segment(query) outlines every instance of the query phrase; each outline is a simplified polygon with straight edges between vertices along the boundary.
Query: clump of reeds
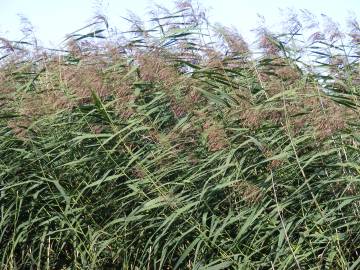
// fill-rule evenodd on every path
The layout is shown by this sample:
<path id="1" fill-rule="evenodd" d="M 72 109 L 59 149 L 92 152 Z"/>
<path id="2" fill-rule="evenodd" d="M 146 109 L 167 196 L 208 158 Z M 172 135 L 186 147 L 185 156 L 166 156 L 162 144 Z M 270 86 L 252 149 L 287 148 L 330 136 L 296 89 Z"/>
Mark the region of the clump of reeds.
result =
<path id="1" fill-rule="evenodd" d="M 326 17 L 325 34 L 309 13 L 291 14 L 286 34 L 273 33 L 264 27 L 258 29 L 260 54 L 254 52 L 234 29 L 211 25 L 202 8 L 189 1 L 179 1 L 174 11 L 157 7 L 148 23 L 131 15 L 131 30 L 120 37 L 110 31 L 105 16 L 99 16 L 82 31 L 70 35 L 62 51 L 44 51 L 30 42 L 15 42 L 1 39 L 0 94 L 0 269 L 302 269 L 358 269 L 360 265 L 359 144 L 359 27 L 356 19 L 351 19 L 349 35 L 344 34 Z"/>

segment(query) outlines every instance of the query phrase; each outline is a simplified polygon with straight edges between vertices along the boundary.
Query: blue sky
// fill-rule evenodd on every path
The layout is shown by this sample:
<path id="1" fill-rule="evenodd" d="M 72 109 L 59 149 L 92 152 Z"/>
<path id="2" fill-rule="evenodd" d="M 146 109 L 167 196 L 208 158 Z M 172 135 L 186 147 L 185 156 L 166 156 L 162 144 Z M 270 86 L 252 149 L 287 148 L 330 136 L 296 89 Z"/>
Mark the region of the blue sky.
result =
<path id="1" fill-rule="evenodd" d="M 56 46 L 63 38 L 67 34 L 85 25 L 94 15 L 99 8 L 103 10 L 108 17 L 111 25 L 121 29 L 125 21 L 120 16 L 126 16 L 128 10 L 132 11 L 145 19 L 147 13 L 154 2 L 171 8 L 173 0 L 161 0 L 157 1 L 145 0 L 104 0 L 100 1 L 88 0 L 0 0 L 0 37 L 5 37 L 11 39 L 17 39 L 21 37 L 21 22 L 19 14 L 27 17 L 34 27 L 37 38 L 46 46 Z M 227 26 L 235 26 L 242 33 L 244 37 L 250 39 L 251 35 L 251 30 L 257 26 L 259 21 L 257 14 L 260 14 L 264 16 L 268 25 L 273 26 L 278 26 L 281 19 L 280 9 L 290 8 L 301 9 L 307 9 L 316 15 L 325 14 L 344 25 L 346 19 L 352 13 L 359 18 L 360 12 L 360 0 L 268 0 L 199 0 L 202 6 L 209 8 L 209 16 L 212 22 L 219 22 Z"/>

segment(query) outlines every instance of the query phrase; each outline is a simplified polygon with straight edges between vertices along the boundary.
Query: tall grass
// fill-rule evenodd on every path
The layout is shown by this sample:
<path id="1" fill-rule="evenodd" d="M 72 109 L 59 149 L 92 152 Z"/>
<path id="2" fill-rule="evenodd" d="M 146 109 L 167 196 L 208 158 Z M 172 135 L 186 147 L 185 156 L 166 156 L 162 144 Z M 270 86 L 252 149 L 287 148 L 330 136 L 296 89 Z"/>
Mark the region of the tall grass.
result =
<path id="1" fill-rule="evenodd" d="M 97 16 L 93 23 L 69 36 L 64 51 L 34 50 L 30 41 L 15 42 L 3 39 L 0 75 L 0 179 L 1 183 L 0 264 L 2 269 L 311 269 L 360 269 L 359 92 L 359 25 L 353 18 L 348 34 L 343 34 L 328 17 L 325 32 L 318 31 L 309 13 L 292 16 L 287 31 L 278 35 L 263 27 L 258 29 L 260 54 L 254 53 L 235 30 L 209 23 L 202 10 L 188 2 L 180 2 L 175 12 L 157 8 L 149 22 L 144 23 L 134 16 L 129 19 L 131 26 L 129 31 L 116 34 L 110 29 L 104 16 Z"/>

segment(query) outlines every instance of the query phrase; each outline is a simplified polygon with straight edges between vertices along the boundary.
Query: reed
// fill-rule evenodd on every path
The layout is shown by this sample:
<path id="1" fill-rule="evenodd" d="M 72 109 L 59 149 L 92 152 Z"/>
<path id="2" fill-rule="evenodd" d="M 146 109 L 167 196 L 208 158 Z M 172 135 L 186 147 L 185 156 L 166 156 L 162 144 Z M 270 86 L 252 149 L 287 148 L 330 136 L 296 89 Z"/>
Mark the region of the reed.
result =
<path id="1" fill-rule="evenodd" d="M 269 29 L 259 28 L 258 48 L 249 47 L 236 30 L 209 23 L 202 9 L 188 2 L 179 2 L 173 11 L 157 8 L 149 20 L 142 22 L 133 15 L 129 31 L 118 34 L 111 31 L 104 16 L 97 16 L 91 24 L 68 36 L 63 50 L 44 50 L 26 41 L 17 42 L 1 39 L 0 98 L 0 185 L 1 208 L 0 231 L 0 269 L 303 269 L 360 269 L 360 224 L 359 79 L 359 25 L 354 18 L 346 35 L 326 18 L 329 28 L 322 32 L 307 13 L 291 14 L 292 22 L 283 33 L 272 33 Z"/>

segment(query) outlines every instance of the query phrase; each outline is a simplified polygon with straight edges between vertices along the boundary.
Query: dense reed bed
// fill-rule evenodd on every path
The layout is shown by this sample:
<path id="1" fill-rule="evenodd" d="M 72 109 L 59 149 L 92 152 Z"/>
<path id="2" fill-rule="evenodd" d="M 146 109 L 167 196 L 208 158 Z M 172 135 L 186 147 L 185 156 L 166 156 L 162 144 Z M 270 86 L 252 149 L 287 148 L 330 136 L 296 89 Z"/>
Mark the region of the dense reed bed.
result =
<path id="1" fill-rule="evenodd" d="M 1 39 L 0 100 L 0 188 L 1 211 L 0 232 L 0 269 L 311 269 L 360 269 L 360 154 L 359 111 L 360 77 L 359 56 L 360 27 L 354 18 L 345 33 L 327 17 L 325 28 L 320 28 L 309 12 L 289 13 L 287 29 L 280 35 L 262 26 L 257 30 L 258 40 L 254 51 L 234 29 L 209 23 L 202 9 L 188 2 L 179 2 L 173 11 L 157 8 L 145 23 L 132 15 L 129 31 L 115 33 L 107 23 L 105 16 L 97 16 L 91 24 L 69 36 L 63 50 L 54 51 L 40 48 L 29 38 L 18 42 Z"/>

